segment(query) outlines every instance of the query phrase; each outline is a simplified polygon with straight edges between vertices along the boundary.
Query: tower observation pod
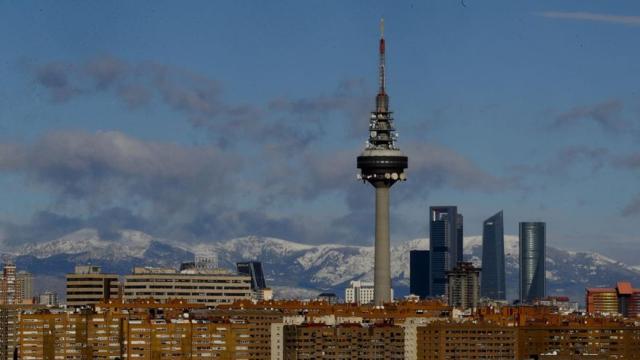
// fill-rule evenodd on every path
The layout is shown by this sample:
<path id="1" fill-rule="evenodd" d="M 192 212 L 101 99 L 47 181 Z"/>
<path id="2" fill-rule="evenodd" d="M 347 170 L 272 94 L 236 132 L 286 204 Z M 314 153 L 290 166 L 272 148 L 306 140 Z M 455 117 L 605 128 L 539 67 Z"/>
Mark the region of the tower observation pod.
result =
<path id="1" fill-rule="evenodd" d="M 369 124 L 369 135 L 365 148 L 357 159 L 357 167 L 360 171 L 357 178 L 365 182 L 369 182 L 375 189 L 375 211 L 375 242 L 374 277 L 374 302 L 376 306 L 381 306 L 391 301 L 390 241 L 389 230 L 389 189 L 395 182 L 407 180 L 405 170 L 408 166 L 408 157 L 403 154 L 396 145 L 397 135 L 395 131 L 392 114 L 389 110 L 389 98 L 386 92 L 385 75 L 385 53 L 384 24 L 381 20 L 381 36 L 379 44 L 379 91 L 376 97 L 376 106 L 370 117 Z"/>

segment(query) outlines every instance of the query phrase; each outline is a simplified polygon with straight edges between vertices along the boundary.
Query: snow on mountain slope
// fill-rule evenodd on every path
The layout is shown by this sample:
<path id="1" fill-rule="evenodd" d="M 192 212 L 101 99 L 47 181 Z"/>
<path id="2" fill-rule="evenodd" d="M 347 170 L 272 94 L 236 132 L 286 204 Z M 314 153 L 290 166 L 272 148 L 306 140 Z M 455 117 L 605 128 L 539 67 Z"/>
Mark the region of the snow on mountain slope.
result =
<path id="1" fill-rule="evenodd" d="M 106 240 L 101 238 L 99 233 L 94 229 L 81 229 L 52 241 L 25 246 L 17 251 L 16 255 L 30 255 L 39 258 L 46 258 L 58 254 L 72 254 L 89 253 L 92 257 L 115 259 L 127 257 L 142 257 L 150 244 L 153 237 L 140 231 L 126 230 L 122 230 L 117 233 L 118 237 L 113 240 Z"/>
<path id="2" fill-rule="evenodd" d="M 26 246 L 13 253 L 18 266 L 51 279 L 54 275 L 62 279 L 64 273 L 71 271 L 76 263 L 90 263 L 102 266 L 104 270 L 123 274 L 129 272 L 134 265 L 163 266 L 178 267 L 180 262 L 193 260 L 194 254 L 216 254 L 220 265 L 227 268 L 235 268 L 236 261 L 261 260 L 268 281 L 282 297 L 286 294 L 306 294 L 323 291 L 334 291 L 340 295 L 350 280 L 372 279 L 374 250 L 372 246 L 354 246 L 333 244 L 309 245 L 270 237 L 249 236 L 218 243 L 189 244 L 159 239 L 138 231 L 124 230 L 117 232 L 113 239 L 103 239 L 97 231 L 92 229 L 83 229 L 49 242 Z M 584 288 L 588 286 L 609 286 L 618 280 L 628 280 L 640 284 L 640 269 L 631 267 L 597 253 L 568 251 L 547 246 L 547 278 L 549 294 L 564 294 L 580 300 L 584 297 Z M 415 249 L 428 249 L 429 239 L 416 239 L 393 245 L 391 249 L 392 276 L 396 294 L 401 295 L 408 293 L 409 265 L 409 251 Z M 505 238 L 505 257 L 508 293 L 509 298 L 515 298 L 518 286 L 518 238 L 507 234 Z M 465 258 L 480 266 L 482 255 L 481 236 L 468 236 L 464 241 Z"/>

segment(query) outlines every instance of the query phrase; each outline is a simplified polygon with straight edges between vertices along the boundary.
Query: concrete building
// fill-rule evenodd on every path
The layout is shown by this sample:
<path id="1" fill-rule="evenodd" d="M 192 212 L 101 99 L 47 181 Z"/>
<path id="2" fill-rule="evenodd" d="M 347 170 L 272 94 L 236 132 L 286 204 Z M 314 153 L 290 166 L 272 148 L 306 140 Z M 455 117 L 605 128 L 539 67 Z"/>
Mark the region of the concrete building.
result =
<path id="1" fill-rule="evenodd" d="M 462 230 L 462 224 L 458 223 L 462 221 L 462 217 L 458 215 L 457 206 L 431 206 L 429 214 L 430 254 L 430 286 L 431 296 L 441 296 L 446 295 L 447 277 L 447 272 L 452 270 L 462 258 L 462 233 L 459 237 L 458 232 Z"/>
<path id="2" fill-rule="evenodd" d="M 213 306 L 245 299 L 251 299 L 253 294 L 251 288 L 251 277 L 247 275 L 232 273 L 222 269 L 206 270 L 197 270 L 193 269 L 180 271 L 173 269 L 165 268 L 135 267 L 132 274 L 125 276 L 124 285 L 124 300 L 128 302 L 138 299 L 153 299 L 165 302 L 172 299 L 183 299 L 192 303 L 199 303 L 208 306 Z"/>
<path id="3" fill-rule="evenodd" d="M 481 285 L 481 297 L 497 300 L 506 300 L 506 294 L 505 260 L 504 245 L 504 236 L 503 213 L 501 210 L 483 222 L 482 249 L 482 262 Z"/>
<path id="4" fill-rule="evenodd" d="M 430 254 L 428 250 L 412 250 L 410 253 L 410 294 L 416 295 L 421 299 L 427 298 L 430 294 L 430 290 L 429 286 L 430 280 L 430 274 L 429 270 L 430 266 Z"/>
<path id="5" fill-rule="evenodd" d="M 375 189 L 375 220 L 374 301 L 376 305 L 381 306 L 391 301 L 391 287 L 389 220 L 389 194 L 391 186 L 398 181 L 406 180 L 406 175 L 404 171 L 408 165 L 408 158 L 399 149 L 396 144 L 396 136 L 392 113 L 389 108 L 389 98 L 386 92 L 385 75 L 385 38 L 381 35 L 379 46 L 379 89 L 376 99 L 376 107 L 369 120 L 369 136 L 364 150 L 357 159 L 357 166 L 360 171 L 358 178 L 365 182 L 369 182 Z"/>
<path id="6" fill-rule="evenodd" d="M 374 283 L 365 281 L 362 281 L 350 281 L 350 287 L 345 289 L 345 302 L 359 305 L 368 304 L 374 303 Z M 389 299 L 393 299 L 393 289 L 389 289 L 390 293 Z"/>
<path id="7" fill-rule="evenodd" d="M 75 272 L 66 275 L 66 304 L 70 307 L 80 307 L 94 305 L 100 302 L 116 299 L 120 297 L 119 278 L 118 274 L 107 274 L 102 272 L 100 266 L 86 265 L 80 265 L 75 267 Z"/>
<path id="8" fill-rule="evenodd" d="M 546 297 L 546 274 L 545 270 L 546 248 L 546 226 L 544 222 L 521 222 L 519 225 L 519 236 L 520 288 L 520 302 L 527 303 Z"/>
<path id="9" fill-rule="evenodd" d="M 448 302 L 450 306 L 463 309 L 477 308 L 480 297 L 480 288 L 479 279 L 481 269 L 473 266 L 473 264 L 469 262 L 460 262 L 453 270 L 448 272 L 447 275 L 448 282 L 447 291 Z"/>

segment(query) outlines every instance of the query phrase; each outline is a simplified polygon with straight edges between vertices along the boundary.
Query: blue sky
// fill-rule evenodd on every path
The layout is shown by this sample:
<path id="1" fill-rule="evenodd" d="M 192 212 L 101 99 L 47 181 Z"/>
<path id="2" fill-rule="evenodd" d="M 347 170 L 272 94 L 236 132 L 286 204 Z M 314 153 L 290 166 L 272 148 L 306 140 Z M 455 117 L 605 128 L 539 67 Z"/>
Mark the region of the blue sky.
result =
<path id="1" fill-rule="evenodd" d="M 106 231 L 124 227 L 138 228 L 158 236 L 187 241 L 214 241 L 250 234 L 276 236 L 307 243 L 332 242 L 366 244 L 372 242 L 372 188 L 356 182 L 355 158 L 363 146 L 376 88 L 378 20 L 386 18 L 388 86 L 402 148 L 409 156 L 409 181 L 393 187 L 392 236 L 395 242 L 427 235 L 426 214 L 429 205 L 455 204 L 465 216 L 466 234 L 480 234 L 482 220 L 503 208 L 507 233 L 516 233 L 517 221 L 540 220 L 548 222 L 548 244 L 579 250 L 597 250 L 632 263 L 640 253 L 637 225 L 640 215 L 640 126 L 639 59 L 640 4 L 633 1 L 544 1 L 528 2 L 467 0 L 442 2 L 123 2 L 0 2 L 0 160 L 0 216 L 2 240 L 7 244 L 48 240 L 79 227 L 94 226 Z"/>

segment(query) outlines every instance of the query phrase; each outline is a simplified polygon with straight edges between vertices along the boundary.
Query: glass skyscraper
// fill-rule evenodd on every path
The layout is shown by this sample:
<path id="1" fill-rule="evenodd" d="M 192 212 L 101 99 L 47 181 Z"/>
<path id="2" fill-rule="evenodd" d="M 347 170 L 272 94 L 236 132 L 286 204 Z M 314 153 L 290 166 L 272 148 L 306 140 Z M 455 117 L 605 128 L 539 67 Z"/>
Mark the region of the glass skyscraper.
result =
<path id="1" fill-rule="evenodd" d="M 481 296 L 497 300 L 506 300 L 505 270 L 504 241 L 503 213 L 501 210 L 483 222 L 482 255 L 481 290 Z"/>
<path id="2" fill-rule="evenodd" d="M 429 286 L 430 278 L 429 274 L 430 256 L 429 250 L 412 250 L 410 253 L 410 293 L 419 296 L 422 300 L 429 296 L 430 292 Z"/>
<path id="3" fill-rule="evenodd" d="M 250 261 L 246 262 L 237 262 L 237 272 L 242 274 L 251 275 L 251 288 L 255 291 L 267 288 L 262 267 L 261 262 L 257 261 Z"/>
<path id="4" fill-rule="evenodd" d="M 546 233 L 546 224 L 543 222 L 519 222 L 519 236 L 520 288 L 520 301 L 524 303 L 528 303 L 536 299 L 544 298 L 546 285 L 545 274 L 546 241 L 545 237 Z"/>
<path id="5" fill-rule="evenodd" d="M 430 208 L 430 214 L 429 218 L 430 228 L 430 292 L 431 296 L 440 296 L 446 294 L 447 279 L 446 272 L 452 270 L 462 258 L 462 216 L 457 214 L 457 206 L 435 206 Z"/>

